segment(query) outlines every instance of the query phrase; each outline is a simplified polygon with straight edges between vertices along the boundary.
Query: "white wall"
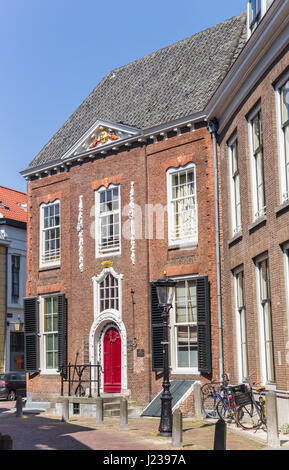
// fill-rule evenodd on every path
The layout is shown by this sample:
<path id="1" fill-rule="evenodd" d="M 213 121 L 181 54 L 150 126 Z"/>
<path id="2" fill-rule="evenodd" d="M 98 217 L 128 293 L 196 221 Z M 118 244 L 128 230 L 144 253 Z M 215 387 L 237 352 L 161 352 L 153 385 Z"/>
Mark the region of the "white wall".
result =
<path id="1" fill-rule="evenodd" d="M 23 299 L 25 296 L 26 272 L 26 230 L 6 225 L 3 227 L 7 236 L 6 241 L 9 241 L 8 251 L 7 268 L 7 314 L 6 335 L 5 358 L 5 369 L 6 371 L 10 370 L 10 332 L 15 330 L 14 323 L 24 323 L 24 318 Z M 19 303 L 12 303 L 12 255 L 16 255 L 20 256 L 20 275 L 19 298 Z"/>

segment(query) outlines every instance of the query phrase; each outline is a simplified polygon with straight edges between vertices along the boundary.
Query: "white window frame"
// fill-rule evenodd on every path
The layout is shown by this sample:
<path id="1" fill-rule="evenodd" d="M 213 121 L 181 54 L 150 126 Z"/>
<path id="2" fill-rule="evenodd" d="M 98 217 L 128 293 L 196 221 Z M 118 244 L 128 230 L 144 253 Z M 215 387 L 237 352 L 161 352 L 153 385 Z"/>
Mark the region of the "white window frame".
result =
<path id="1" fill-rule="evenodd" d="M 251 6 L 252 2 L 251 0 L 248 0 L 247 5 L 247 36 L 248 40 L 249 38 L 253 33 L 266 13 L 267 11 L 270 7 L 274 0 L 260 0 L 260 9 L 258 13 L 255 17 L 255 22 L 252 18 L 252 10 Z"/>
<path id="2" fill-rule="evenodd" d="M 177 326 L 197 326 L 197 318 L 196 322 L 192 322 L 176 323 L 175 320 L 175 292 L 174 294 L 173 305 L 170 312 L 170 332 L 171 354 L 171 373 L 175 375 L 201 375 L 197 367 L 177 367 Z M 181 277 L 173 278 L 176 282 L 186 281 L 197 281 L 197 276 L 185 276 Z M 198 353 L 198 341 L 197 343 L 197 355 Z"/>
<path id="3" fill-rule="evenodd" d="M 263 15 L 263 1 L 261 0 L 249 0 L 248 5 L 248 26 L 249 30 L 252 34 L 261 20 L 261 19 Z M 256 12 L 256 14 L 253 19 L 253 10 L 252 5 L 253 1 L 255 5 L 257 8 L 259 5 L 259 9 L 258 12 L 256 7 L 257 14 Z"/>
<path id="4" fill-rule="evenodd" d="M 285 141 L 285 137 L 284 132 L 282 126 L 282 120 L 281 97 L 281 92 L 284 85 L 288 82 L 289 78 L 289 72 L 281 78 L 275 86 L 276 104 L 277 125 L 278 145 L 279 167 L 279 174 L 280 196 L 280 204 L 281 204 L 289 200 L 289 178 L 287 182 L 286 173 L 286 158 Z M 288 158 L 289 161 L 289 155 Z"/>
<path id="5" fill-rule="evenodd" d="M 242 232 L 242 219 L 241 208 L 240 185 L 240 173 L 239 166 L 238 143 L 238 138 L 236 133 L 228 142 L 229 162 L 229 171 L 230 189 L 231 199 L 230 197 L 231 205 L 231 219 L 232 237 Z M 236 144 L 238 164 L 238 168 L 237 172 L 233 175 L 233 161 L 232 163 L 233 155 L 233 148 Z M 238 212 L 236 198 L 236 177 L 238 177 L 239 183 L 239 203 L 240 219 L 238 225 Z"/>
<path id="6" fill-rule="evenodd" d="M 285 281 L 286 301 L 287 313 L 287 317 L 288 341 L 289 342 L 289 241 L 283 245 L 282 250 L 283 248 L 284 264 L 284 273 Z M 289 343 L 288 343 L 287 349 L 289 349 Z"/>
<path id="7" fill-rule="evenodd" d="M 45 336 L 50 333 L 52 334 L 56 334 L 55 331 L 48 333 L 44 331 L 44 315 L 45 309 L 44 307 L 45 299 L 52 297 L 57 297 L 57 294 L 48 294 L 42 296 L 39 298 L 40 306 L 39 330 L 40 344 L 39 343 L 40 349 L 40 368 L 41 374 L 53 375 L 55 374 L 59 375 L 59 370 L 55 368 L 46 368 L 46 341 Z M 57 329 L 57 334 L 59 335 L 59 331 Z M 58 311 L 57 314 L 58 316 Z"/>
<path id="8" fill-rule="evenodd" d="M 121 209 L 121 198 L 120 185 L 111 184 L 107 187 L 103 186 L 95 191 L 95 256 L 98 258 L 104 258 L 102 257 L 121 255 L 122 230 Z M 99 241 L 100 239 L 101 222 L 100 207 L 100 195 L 102 192 L 114 189 L 114 188 L 118 188 L 118 209 L 107 212 L 107 216 L 110 212 L 113 216 L 114 215 L 118 214 L 119 218 L 119 244 L 117 249 L 112 248 L 112 249 L 101 250 Z"/>
<path id="9" fill-rule="evenodd" d="M 49 267 L 59 266 L 61 262 L 61 204 L 59 199 L 49 203 L 44 203 L 40 205 L 40 233 L 39 260 L 39 264 L 40 268 Z M 45 248 L 45 231 L 50 229 L 59 228 L 59 246 L 60 244 L 59 253 L 59 258 L 55 259 L 51 261 L 47 261 L 43 260 L 44 256 Z M 55 205 L 59 203 L 59 216 L 60 222 L 59 226 L 44 228 L 44 209 L 51 206 Z"/>
<path id="10" fill-rule="evenodd" d="M 192 161 L 186 165 L 178 168 L 171 168 L 167 170 L 167 196 L 168 218 L 168 246 L 175 246 L 196 245 L 198 242 L 198 211 L 197 198 L 196 175 L 196 166 Z M 174 201 L 172 195 L 172 180 L 173 176 L 177 174 L 182 172 L 191 170 L 192 168 L 194 171 L 194 178 L 193 182 L 194 186 L 194 194 L 191 196 L 195 198 L 195 220 L 193 221 L 194 227 L 192 227 L 192 232 L 190 236 L 178 239 L 179 238 L 172 236 L 175 231 L 175 224 L 173 203 Z"/>
<path id="11" fill-rule="evenodd" d="M 264 207 L 259 207 L 258 197 L 257 190 L 257 169 L 256 160 L 253 149 L 253 122 L 256 116 L 260 113 L 261 115 L 261 126 L 263 126 L 263 122 L 261 108 L 261 104 L 259 104 L 248 117 L 249 148 L 250 158 L 251 187 L 252 189 L 252 213 L 253 221 L 255 221 L 262 217 L 266 215 L 266 189 L 265 185 L 264 164 L 264 159 L 263 136 L 261 144 L 262 160 L 262 183 L 264 202 Z"/>
<path id="12" fill-rule="evenodd" d="M 276 383 L 268 380 L 268 375 L 265 345 L 265 331 L 264 310 L 263 306 L 261 302 L 261 276 L 260 271 L 261 263 L 266 260 L 269 262 L 268 254 L 264 254 L 257 258 L 256 263 L 256 282 L 257 290 L 256 288 L 258 313 L 259 335 L 260 359 L 260 367 L 261 373 L 262 383 L 266 385 L 271 385 Z M 272 343 L 272 350 L 273 364 L 272 364 L 275 374 L 276 375 L 276 366 L 274 362 L 274 337 Z M 270 305 L 271 313 L 270 311 L 271 319 L 271 329 L 272 327 L 272 317 L 271 298 L 270 301 Z M 270 278 L 269 280 L 269 289 L 270 287 Z M 275 377 L 276 382 L 276 376 Z"/>
<path id="13" fill-rule="evenodd" d="M 248 372 L 248 356 L 247 329 L 246 307 L 245 296 L 244 273 L 243 266 L 233 271 L 234 281 L 234 301 L 235 307 L 236 329 L 236 341 L 237 351 L 238 373 L 239 382 L 243 382 L 247 378 Z M 238 276 L 243 272 L 243 306 L 239 307 Z M 246 364 L 244 364 L 244 359 L 242 346 L 244 343 L 246 350 Z M 242 322 L 241 315 L 244 314 L 244 319 L 245 325 L 242 326 Z M 245 332 L 241 327 L 245 326 Z M 245 340 L 243 339 L 245 335 Z M 246 373 L 242 372 L 246 371 Z"/>

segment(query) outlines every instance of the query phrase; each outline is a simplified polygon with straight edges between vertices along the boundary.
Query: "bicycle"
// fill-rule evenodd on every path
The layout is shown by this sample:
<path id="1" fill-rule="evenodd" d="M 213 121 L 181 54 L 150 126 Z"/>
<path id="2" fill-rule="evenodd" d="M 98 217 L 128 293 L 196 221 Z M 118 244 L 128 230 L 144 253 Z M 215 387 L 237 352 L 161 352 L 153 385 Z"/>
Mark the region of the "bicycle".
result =
<path id="1" fill-rule="evenodd" d="M 257 391 L 259 395 L 258 397 L 258 401 L 260 404 L 262 408 L 263 418 L 265 422 L 263 423 L 266 424 L 266 404 L 265 387 L 263 386 L 259 386 L 261 387 L 256 387 L 256 391 Z"/>
<path id="2" fill-rule="evenodd" d="M 254 396 L 252 383 L 251 383 L 250 374 L 248 377 L 248 384 L 241 384 L 242 389 L 233 391 L 234 397 L 235 402 L 237 407 L 236 418 L 236 423 L 242 428 L 246 430 L 256 430 L 260 428 L 264 425 L 266 426 L 265 411 L 264 402 L 260 402 L 256 400 Z M 264 391 L 264 387 L 259 387 L 259 391 Z"/>
<path id="3" fill-rule="evenodd" d="M 225 373 L 223 385 L 220 382 L 212 381 L 209 383 L 205 384 L 201 387 L 202 399 L 202 407 L 203 415 L 208 418 L 216 418 L 217 416 L 224 421 L 228 422 L 235 418 L 236 408 L 230 392 L 230 386 L 228 386 L 229 379 Z"/>

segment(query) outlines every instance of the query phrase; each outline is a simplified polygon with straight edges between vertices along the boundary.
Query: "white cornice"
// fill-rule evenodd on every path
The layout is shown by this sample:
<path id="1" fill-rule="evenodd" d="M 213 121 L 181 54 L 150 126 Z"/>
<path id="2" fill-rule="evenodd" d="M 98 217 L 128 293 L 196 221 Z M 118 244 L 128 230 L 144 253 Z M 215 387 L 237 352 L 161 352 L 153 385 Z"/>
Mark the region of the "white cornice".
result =
<path id="1" fill-rule="evenodd" d="M 85 158 L 89 157 L 93 158 L 99 154 L 105 155 L 109 150 L 118 151 L 123 146 L 129 147 L 133 142 L 146 142 L 147 140 L 156 139 L 158 135 L 162 136 L 165 141 L 167 138 L 166 133 L 170 131 L 177 131 L 186 126 L 192 131 L 194 131 L 194 127 L 197 122 L 201 122 L 206 119 L 206 115 L 203 113 L 195 113 L 191 115 L 140 131 L 139 129 L 133 128 L 129 128 L 135 130 L 135 135 L 106 144 L 100 147 L 86 151 L 80 154 L 70 156 L 64 159 L 64 156 L 57 160 L 51 161 L 39 166 L 19 172 L 24 178 L 29 179 L 29 177 L 46 172 L 48 175 L 50 170 L 56 170 L 62 167 L 64 168 L 70 165 L 74 160 L 79 162 Z M 73 150 L 83 138 L 83 137 L 77 141 L 77 142 L 65 155 L 71 154 Z M 110 127 L 116 127 L 121 125 L 110 123 Z M 101 123 L 105 123 L 105 121 L 101 121 Z M 88 130 L 85 135 L 89 133 Z"/>
<path id="2" fill-rule="evenodd" d="M 216 117 L 219 122 L 219 133 L 220 133 L 238 106 L 246 96 L 259 79 L 289 42 L 289 0 L 275 0 L 250 38 L 241 53 L 216 92 L 206 107 L 205 112 L 209 120 Z"/>

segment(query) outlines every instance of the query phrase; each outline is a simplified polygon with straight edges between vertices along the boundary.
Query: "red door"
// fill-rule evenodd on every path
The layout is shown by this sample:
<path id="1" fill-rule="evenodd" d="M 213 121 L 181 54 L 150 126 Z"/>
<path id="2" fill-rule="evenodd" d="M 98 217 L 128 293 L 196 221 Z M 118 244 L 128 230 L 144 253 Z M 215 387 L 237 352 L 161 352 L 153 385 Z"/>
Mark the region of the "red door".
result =
<path id="1" fill-rule="evenodd" d="M 110 328 L 106 333 L 104 337 L 104 393 L 121 393 L 121 340 L 119 332 L 114 328 Z"/>

